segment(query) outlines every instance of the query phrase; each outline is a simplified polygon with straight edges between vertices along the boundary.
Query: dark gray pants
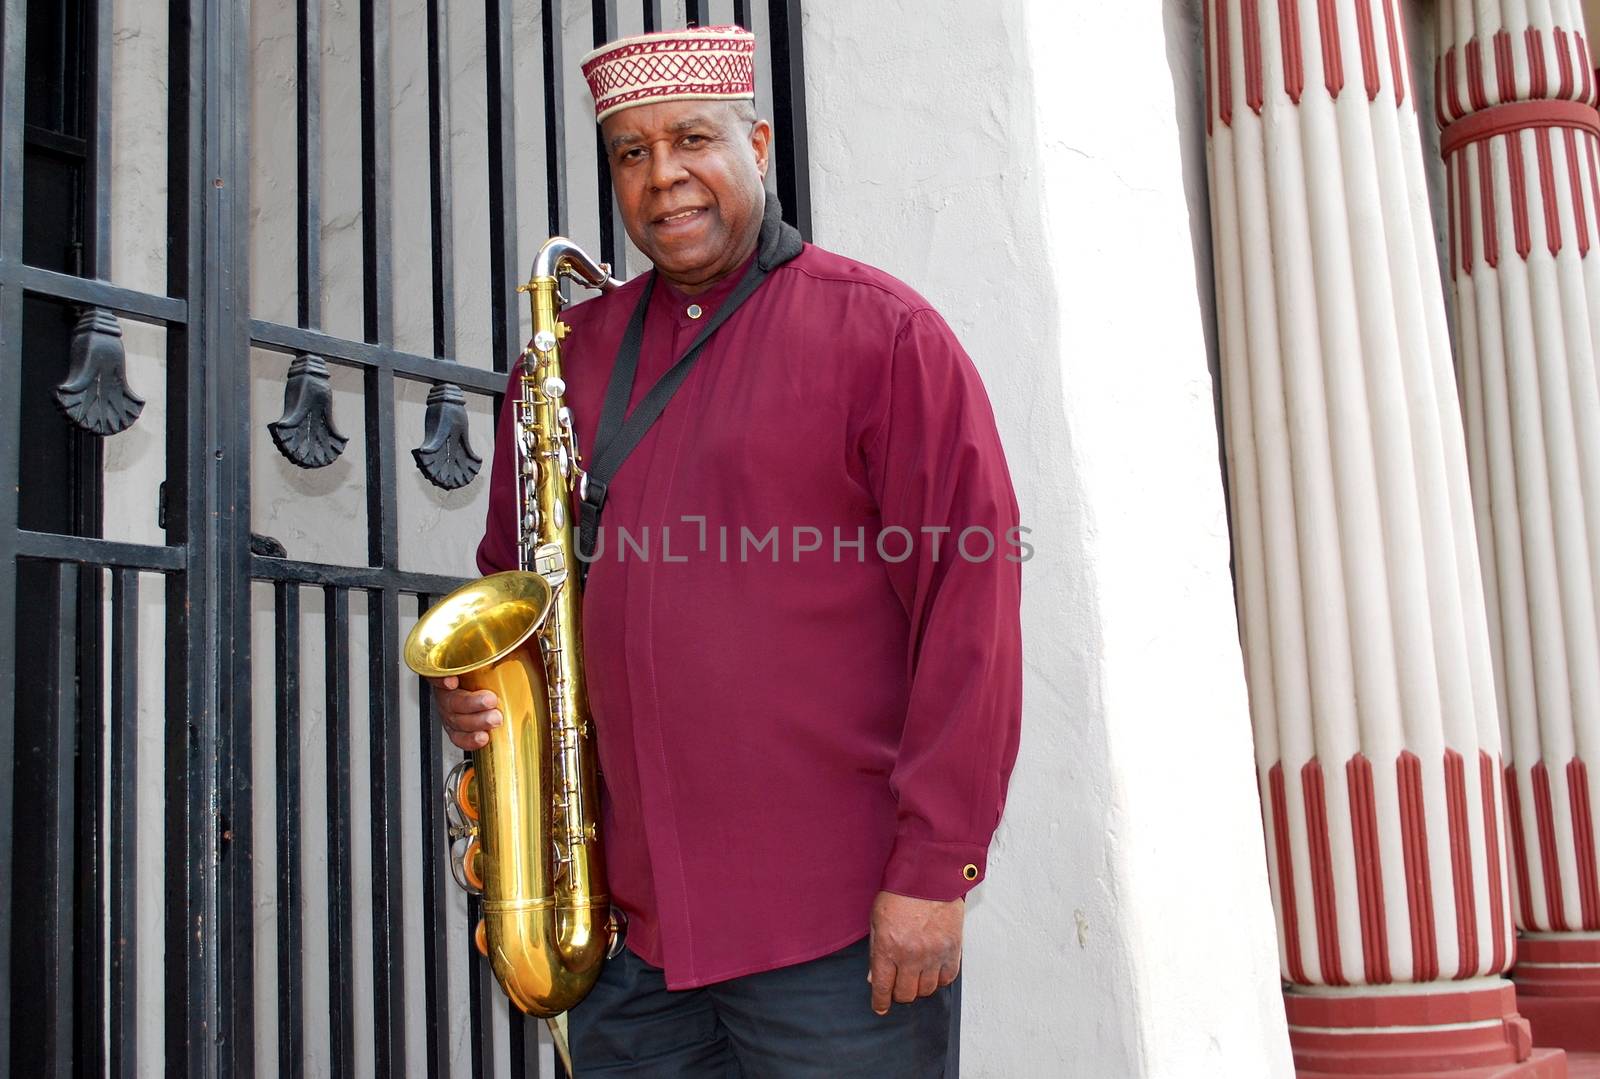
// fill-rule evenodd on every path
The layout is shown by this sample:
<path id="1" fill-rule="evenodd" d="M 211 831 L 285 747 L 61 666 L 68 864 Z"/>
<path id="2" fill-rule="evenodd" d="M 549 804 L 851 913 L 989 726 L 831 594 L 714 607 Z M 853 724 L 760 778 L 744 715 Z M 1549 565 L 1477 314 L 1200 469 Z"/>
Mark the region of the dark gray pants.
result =
<path id="1" fill-rule="evenodd" d="M 569 1039 L 576 1079 L 881 1079 L 956 1079 L 958 1074 L 960 981 L 910 1005 L 894 1004 L 886 1017 L 871 1011 L 867 939 L 857 943 L 817 960 L 691 990 L 667 991 L 662 973 L 627 950 L 607 963 L 591 995 L 569 1013 Z"/>

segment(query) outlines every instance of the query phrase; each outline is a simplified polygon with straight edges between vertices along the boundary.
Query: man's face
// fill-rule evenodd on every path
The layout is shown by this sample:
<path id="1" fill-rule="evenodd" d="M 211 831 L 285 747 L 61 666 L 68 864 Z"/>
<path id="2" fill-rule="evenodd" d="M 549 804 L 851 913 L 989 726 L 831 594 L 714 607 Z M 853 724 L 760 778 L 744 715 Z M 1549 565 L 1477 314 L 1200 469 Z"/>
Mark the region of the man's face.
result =
<path id="1" fill-rule="evenodd" d="M 628 236 L 668 279 L 688 292 L 704 288 L 732 271 L 747 257 L 759 232 L 763 206 L 762 182 L 767 168 L 771 128 L 765 121 L 751 122 L 741 116 L 740 106 L 730 102 L 692 100 L 636 106 L 616 112 L 602 121 L 601 132 L 608 154 L 615 193 Z"/>

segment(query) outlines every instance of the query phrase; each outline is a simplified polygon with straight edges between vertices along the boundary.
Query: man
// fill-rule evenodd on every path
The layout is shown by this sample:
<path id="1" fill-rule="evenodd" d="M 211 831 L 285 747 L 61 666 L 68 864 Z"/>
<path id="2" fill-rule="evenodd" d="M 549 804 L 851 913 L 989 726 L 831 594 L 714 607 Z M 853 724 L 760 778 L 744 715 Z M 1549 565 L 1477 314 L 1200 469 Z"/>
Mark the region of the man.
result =
<path id="1" fill-rule="evenodd" d="M 655 271 L 565 312 L 567 398 L 580 439 L 616 440 L 618 415 L 601 422 L 614 370 L 638 369 L 613 395 L 631 414 L 708 326 L 718 323 L 664 409 L 604 481 L 589 446 L 591 560 L 583 605 L 586 670 L 605 785 L 603 835 L 612 900 L 629 915 L 628 944 L 569 1018 L 572 1058 L 578 1076 L 954 1076 L 964 896 L 981 877 L 1017 747 L 1020 720 L 1019 537 L 1016 505 L 989 403 L 974 369 L 943 320 L 909 287 L 870 267 L 799 242 L 763 186 L 772 130 L 753 113 L 753 35 L 733 26 L 624 38 L 584 58 L 624 226 Z M 516 566 L 511 409 L 503 409 L 479 565 L 486 573 Z M 462 691 L 449 679 L 436 688 L 442 720 L 456 746 L 476 750 L 499 720 L 492 695 Z"/>

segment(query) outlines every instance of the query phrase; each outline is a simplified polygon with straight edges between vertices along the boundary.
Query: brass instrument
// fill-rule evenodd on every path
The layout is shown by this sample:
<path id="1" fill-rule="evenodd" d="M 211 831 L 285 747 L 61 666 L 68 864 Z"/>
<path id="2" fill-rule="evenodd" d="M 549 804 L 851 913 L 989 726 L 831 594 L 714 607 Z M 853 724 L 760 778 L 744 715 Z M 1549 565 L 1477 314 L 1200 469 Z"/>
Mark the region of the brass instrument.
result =
<path id="1" fill-rule="evenodd" d="M 452 771 L 444 792 L 452 837 L 452 867 L 459 884 L 484 896 L 476 941 L 512 1002 L 525 1013 L 550 1018 L 572 1007 L 591 990 L 607 953 L 620 946 L 620 930 L 611 913 L 598 830 L 598 775 L 584 678 L 580 626 L 581 586 L 570 500 L 582 474 L 561 368 L 560 345 L 569 328 L 559 320 L 561 276 L 607 291 L 620 283 L 568 239 L 555 236 L 540 249 L 524 291 L 530 294 L 534 336 L 519 358 L 520 388 L 514 414 L 519 569 L 482 578 L 449 594 L 423 615 L 407 639 L 403 657 L 412 670 L 432 680 L 456 675 L 463 689 L 494 692 L 503 718 L 486 745 Z"/>

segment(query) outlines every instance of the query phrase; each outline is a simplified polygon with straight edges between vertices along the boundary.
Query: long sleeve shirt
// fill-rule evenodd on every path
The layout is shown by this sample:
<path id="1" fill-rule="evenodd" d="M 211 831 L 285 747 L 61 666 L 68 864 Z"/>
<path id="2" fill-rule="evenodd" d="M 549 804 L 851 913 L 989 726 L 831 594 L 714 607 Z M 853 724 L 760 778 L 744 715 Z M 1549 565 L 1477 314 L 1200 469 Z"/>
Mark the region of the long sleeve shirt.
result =
<path id="1" fill-rule="evenodd" d="M 1018 747 L 1021 703 L 1020 574 L 1027 544 L 989 401 L 973 365 L 942 318 L 914 291 L 885 273 L 810 245 L 775 272 L 709 341 L 686 382 L 612 479 L 582 606 L 586 674 L 604 784 L 602 836 L 612 898 L 630 917 L 627 945 L 680 989 L 800 963 L 866 936 L 872 900 L 880 890 L 935 900 L 958 899 L 981 879 Z M 640 296 L 644 278 L 568 309 L 562 368 L 580 448 L 587 451 L 624 329 Z M 650 300 L 630 410 L 685 350 L 742 276 L 742 269 L 701 294 L 686 296 L 659 278 Z M 480 564 L 485 573 L 516 567 L 512 408 L 502 408 Z"/>

